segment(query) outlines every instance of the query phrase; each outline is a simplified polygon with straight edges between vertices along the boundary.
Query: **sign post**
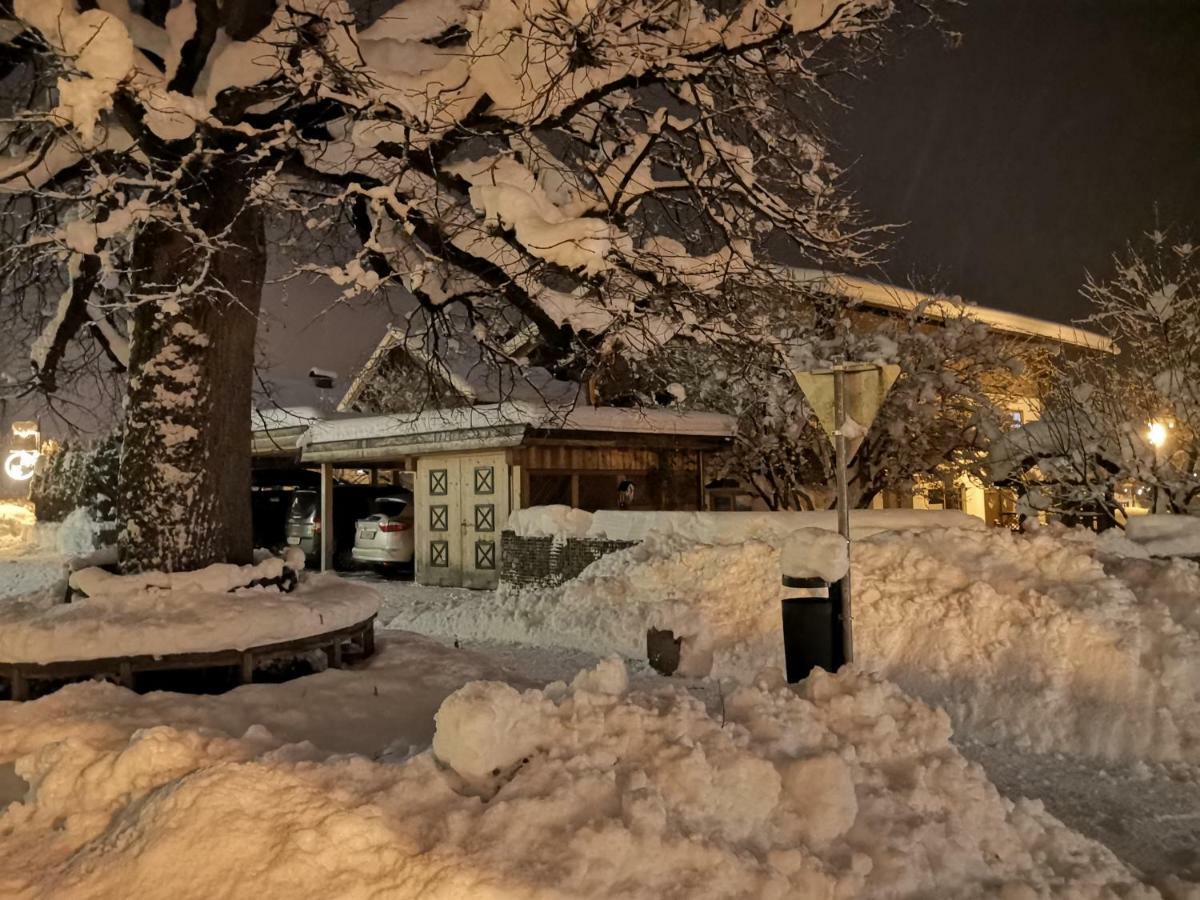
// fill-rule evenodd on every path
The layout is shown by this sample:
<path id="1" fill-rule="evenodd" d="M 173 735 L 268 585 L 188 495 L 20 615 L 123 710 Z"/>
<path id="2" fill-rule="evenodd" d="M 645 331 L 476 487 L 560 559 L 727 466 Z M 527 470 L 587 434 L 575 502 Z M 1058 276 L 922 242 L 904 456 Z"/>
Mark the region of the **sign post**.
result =
<path id="1" fill-rule="evenodd" d="M 854 363 L 837 363 L 831 369 L 794 373 L 796 380 L 834 447 L 838 522 L 839 533 L 846 541 L 848 555 L 850 546 L 850 518 L 847 471 L 850 459 L 856 454 L 900 371 L 899 366 L 892 364 Z M 847 662 L 853 661 L 853 626 L 850 566 L 841 580 L 843 640 L 844 657 Z"/>

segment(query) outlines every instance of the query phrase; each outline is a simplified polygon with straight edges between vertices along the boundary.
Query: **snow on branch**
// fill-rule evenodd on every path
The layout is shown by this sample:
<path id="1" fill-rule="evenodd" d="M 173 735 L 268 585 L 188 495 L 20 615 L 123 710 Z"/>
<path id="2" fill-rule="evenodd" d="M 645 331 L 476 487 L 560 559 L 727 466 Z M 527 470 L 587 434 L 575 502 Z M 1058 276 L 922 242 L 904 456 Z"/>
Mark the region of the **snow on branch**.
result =
<path id="1" fill-rule="evenodd" d="M 541 335 L 533 359 L 577 374 L 620 352 L 645 355 L 671 339 L 762 338 L 726 288 L 734 279 L 748 291 L 777 283 L 768 244 L 825 262 L 869 256 L 875 235 L 837 189 L 840 173 L 803 108 L 825 46 L 864 46 L 894 12 L 891 0 L 749 0 L 718 6 L 698 0 L 579 3 L 568 0 L 405 0 L 375 18 L 351 1 L 183 0 L 164 12 L 130 0 L 103 0 L 99 8 L 76 0 L 15 0 L 14 17 L 31 37 L 18 47 L 26 74 L 12 83 L 35 99 L 6 133 L 0 157 L 0 194 L 58 212 L 32 215 L 15 254 L 61 265 L 98 269 L 89 283 L 73 279 L 65 312 L 48 294 L 46 321 L 33 362 L 49 378 L 65 323 L 85 321 L 119 359 L 122 329 L 112 303 L 119 294 L 128 312 L 148 303 L 176 307 L 208 293 L 204 261 L 230 245 L 229 231 L 207 232 L 196 205 L 235 180 L 247 203 L 305 223 L 311 245 L 336 246 L 348 222 L 361 244 L 336 259 L 297 258 L 295 270 L 329 276 L 351 297 L 403 286 L 429 312 L 453 305 L 475 329 L 496 327 L 500 344 L 515 318 Z M 141 242 L 165 228 L 189 241 L 196 254 L 175 285 L 142 286 L 132 261 Z"/>

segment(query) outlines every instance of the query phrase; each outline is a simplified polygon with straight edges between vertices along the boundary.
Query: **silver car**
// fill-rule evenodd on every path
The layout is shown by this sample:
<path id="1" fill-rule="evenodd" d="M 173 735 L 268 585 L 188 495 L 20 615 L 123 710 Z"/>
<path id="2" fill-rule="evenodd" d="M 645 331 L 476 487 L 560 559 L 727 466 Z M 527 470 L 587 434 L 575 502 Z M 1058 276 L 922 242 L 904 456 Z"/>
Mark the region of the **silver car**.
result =
<path id="1" fill-rule="evenodd" d="M 355 522 L 355 538 L 352 553 L 353 560 L 359 563 L 381 565 L 410 565 L 414 557 L 414 512 L 410 497 L 388 496 L 377 499 L 373 505 L 377 511 Z"/>
<path id="2" fill-rule="evenodd" d="M 297 490 L 293 495 L 285 528 L 286 545 L 299 547 L 309 559 L 319 555 L 319 541 L 321 525 L 319 511 L 319 493 L 311 490 Z"/>

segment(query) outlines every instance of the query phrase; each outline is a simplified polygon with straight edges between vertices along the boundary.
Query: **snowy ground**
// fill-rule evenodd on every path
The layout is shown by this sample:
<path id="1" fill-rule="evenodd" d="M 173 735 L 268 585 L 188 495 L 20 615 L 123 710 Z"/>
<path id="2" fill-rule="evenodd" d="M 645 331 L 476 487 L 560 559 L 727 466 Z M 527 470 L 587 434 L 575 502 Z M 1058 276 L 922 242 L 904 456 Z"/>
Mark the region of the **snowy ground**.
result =
<path id="1" fill-rule="evenodd" d="M 1200 566 L 1142 559 L 1129 547 L 1097 548 L 1093 540 L 1047 534 L 1026 540 L 996 533 L 988 554 L 978 554 L 977 536 L 944 535 L 894 541 L 885 538 L 857 571 L 861 648 L 878 654 L 882 671 L 919 695 L 957 711 L 959 745 L 1009 797 L 1036 797 L 1067 824 L 1098 840 L 1150 877 L 1200 881 L 1200 767 L 1195 764 L 1195 743 L 1180 743 L 1176 722 L 1195 728 L 1196 631 L 1200 620 Z M 571 607 L 561 616 L 548 610 L 552 596 L 511 597 L 383 582 L 381 621 L 438 634 L 472 648 L 533 664 L 541 679 L 562 677 L 571 667 L 636 640 L 612 622 L 597 624 L 611 609 L 585 615 Z M 1157 746 L 1136 733 L 1148 717 L 1125 716 L 1126 704 L 1142 703 L 1176 738 Z M 575 650 L 496 644 L 477 639 L 485 633 L 518 638 L 523 631 L 529 638 L 557 634 Z M 661 560 L 628 576 L 653 590 L 669 579 Z M 730 576 L 716 587 L 752 589 L 754 579 L 719 556 L 714 559 Z M 588 584 L 594 599 L 607 591 L 630 600 L 626 580 L 614 585 L 598 578 Z M 698 582 L 714 577 L 693 555 L 682 558 Z M 714 681 L 690 681 L 711 703 Z M 1186 758 L 1153 761 L 1169 744 Z M 963 557 L 981 557 L 968 572 Z M 569 632 L 575 621 L 585 634 Z"/>
<path id="2" fill-rule="evenodd" d="M 948 742 L 948 720 L 888 685 L 853 673 L 811 680 L 801 693 L 765 684 L 724 694 L 711 712 L 682 686 L 647 676 L 628 686 L 621 663 L 608 662 L 566 684 L 520 693 L 526 680 L 482 654 L 385 631 L 378 658 L 358 671 L 329 671 L 282 685 L 245 686 L 222 696 L 135 695 L 109 684 L 76 684 L 31 704 L 0 704 L 0 760 L 18 760 L 7 776 L 11 802 L 0 817 L 0 895 L 7 897 L 293 897 L 314 891 L 332 897 L 492 898 L 659 897 L 1154 896 L 1107 851 L 1064 828 L 1033 803 L 1007 803 Z M 576 661 L 534 652 L 509 659 L 534 659 L 540 677 Z"/>
<path id="3" fill-rule="evenodd" d="M 380 623 L 422 624 L 438 641 L 382 629 L 378 657 L 355 671 L 328 671 L 279 685 L 249 685 L 219 696 L 136 695 L 107 683 L 76 684 L 30 704 L 0 704 L 0 828 L 0 897 L 292 897 L 314 890 L 332 897 L 623 897 L 1144 896 L 1139 881 L 1177 897 L 1200 897 L 1187 882 L 1200 880 L 1200 770 L 1188 761 L 1151 762 L 1043 752 L 1027 726 L 997 730 L 970 694 L 926 684 L 969 728 L 951 744 L 949 721 L 887 685 L 854 673 L 814 681 L 798 695 L 769 680 L 741 689 L 730 679 L 660 678 L 639 661 L 596 667 L 609 648 L 536 640 L 537 627 L 572 637 L 541 599 L 523 608 L 489 593 L 434 589 L 364 576 L 353 580 L 383 594 Z M 1197 568 L 1115 555 L 1093 568 L 1078 557 L 1096 549 L 1015 546 L 1016 558 L 1038 558 L 1037 571 L 1057 569 L 1074 604 L 1098 587 L 1105 626 L 1128 624 L 1124 598 L 1104 579 L 1115 579 L 1153 598 L 1158 634 L 1195 631 Z M 0 555 L 0 604 L 30 591 L 59 591 L 65 568 L 49 554 Z M 1155 688 L 1180 717 L 1188 700 L 1175 682 L 1191 673 L 1178 645 L 1141 642 L 1133 657 L 1160 661 Z M 983 611 L 1008 603 L 1039 610 L 1053 591 L 999 551 L 990 563 L 1010 581 Z M 917 581 L 929 603 L 961 602 L 962 584 L 940 594 L 921 578 L 924 549 L 917 540 L 903 565 L 884 555 L 892 592 L 911 603 Z M 755 618 L 728 618 L 714 602 L 706 607 L 707 626 L 741 634 L 743 646 L 716 647 L 716 663 L 749 665 L 762 650 Z M 1052 604 L 1050 648 L 1077 646 L 1076 618 Z M 930 539 L 948 564 L 972 545 Z M 650 585 L 669 583 L 671 566 L 649 561 Z M 477 641 L 471 623 L 481 623 L 509 641 Z M 1058 675 L 1045 683 L 1068 698 L 1076 682 Z M 611 561 L 607 570 L 625 592 L 631 582 Z M 1058 730 L 1055 741 L 1087 737 L 1086 730 Z M 619 628 L 593 630 L 604 639 L 625 640 Z M 571 687 L 581 668 L 595 671 Z"/>

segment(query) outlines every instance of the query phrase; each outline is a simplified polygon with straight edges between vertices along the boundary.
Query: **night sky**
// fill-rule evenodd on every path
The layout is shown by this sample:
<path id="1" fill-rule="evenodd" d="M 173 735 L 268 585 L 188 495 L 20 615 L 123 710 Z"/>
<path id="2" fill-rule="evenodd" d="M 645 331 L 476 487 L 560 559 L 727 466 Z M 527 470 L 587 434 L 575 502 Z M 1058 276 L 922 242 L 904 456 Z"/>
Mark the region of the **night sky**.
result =
<path id="1" fill-rule="evenodd" d="M 883 266 L 883 276 L 896 283 L 934 286 L 980 303 L 1048 318 L 1067 320 L 1087 312 L 1078 292 L 1086 271 L 1108 272 L 1112 252 L 1154 225 L 1156 203 L 1163 224 L 1176 223 L 1200 239 L 1200 1 L 1179 0 L 968 0 L 966 6 L 946 10 L 947 25 L 963 34 L 957 49 L 931 30 L 904 37 L 898 45 L 903 54 L 870 71 L 868 81 L 842 86 L 854 108 L 832 117 L 831 126 L 844 160 L 855 164 L 847 182 L 875 221 L 906 222 Z"/>

